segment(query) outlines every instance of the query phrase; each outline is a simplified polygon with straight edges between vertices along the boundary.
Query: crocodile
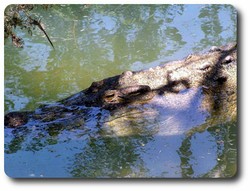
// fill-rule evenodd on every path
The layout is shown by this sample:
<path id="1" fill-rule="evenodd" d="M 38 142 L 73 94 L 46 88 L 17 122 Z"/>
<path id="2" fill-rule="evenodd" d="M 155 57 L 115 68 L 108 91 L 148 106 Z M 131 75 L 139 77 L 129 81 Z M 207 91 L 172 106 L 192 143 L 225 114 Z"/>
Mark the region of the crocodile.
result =
<path id="1" fill-rule="evenodd" d="M 138 71 L 126 71 L 121 74 L 92 83 L 90 87 L 75 94 L 69 97 L 52 104 L 42 105 L 33 111 L 21 112 L 16 111 L 6 114 L 4 120 L 5 128 L 23 128 L 47 126 L 53 127 L 57 124 L 56 126 L 62 129 L 67 128 L 76 128 L 84 124 L 92 115 L 92 110 L 98 110 L 95 115 L 104 115 L 109 114 L 101 122 L 105 128 L 122 127 L 128 127 L 128 123 L 140 123 L 140 120 L 150 120 L 151 122 L 163 117 L 164 123 L 174 123 L 174 120 L 184 116 L 195 115 L 199 116 L 198 113 L 202 113 L 202 120 L 191 125 L 200 127 L 200 124 L 206 124 L 205 127 L 212 124 L 221 123 L 226 120 L 235 120 L 237 116 L 237 43 L 231 43 L 224 46 L 218 47 L 213 47 L 205 53 L 195 54 L 191 54 L 181 60 L 168 62 L 162 65 L 144 70 Z M 215 119 L 210 116 L 222 116 Z M 197 102 L 196 106 L 191 105 Z"/>

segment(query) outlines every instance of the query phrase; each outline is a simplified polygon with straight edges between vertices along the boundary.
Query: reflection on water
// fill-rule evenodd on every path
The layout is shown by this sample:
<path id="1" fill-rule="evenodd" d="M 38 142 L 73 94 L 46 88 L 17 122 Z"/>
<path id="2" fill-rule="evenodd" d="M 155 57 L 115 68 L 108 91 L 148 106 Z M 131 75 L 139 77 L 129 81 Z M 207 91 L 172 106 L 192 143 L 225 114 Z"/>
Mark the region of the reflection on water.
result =
<path id="1" fill-rule="evenodd" d="M 24 110 L 33 110 L 43 103 L 51 103 L 71 95 L 89 86 L 92 82 L 121 73 L 126 70 L 139 70 L 155 66 L 170 60 L 180 59 L 193 52 L 205 50 L 214 45 L 222 45 L 236 40 L 236 13 L 233 7 L 226 5 L 94 5 L 88 6 L 70 5 L 57 5 L 47 11 L 38 9 L 46 26 L 46 30 L 54 44 L 56 50 L 53 49 L 39 31 L 35 31 L 32 38 L 21 31 L 16 31 L 26 41 L 23 49 L 12 48 L 10 41 L 5 43 L 5 112 Z M 152 113 L 152 105 L 145 105 L 143 112 L 149 113 L 148 119 L 138 118 L 134 124 L 127 118 L 122 121 L 110 119 L 109 124 L 104 120 L 108 113 L 104 113 L 97 108 L 93 108 L 86 113 L 83 107 L 82 112 L 90 118 L 86 121 L 82 117 L 74 128 L 60 128 L 61 124 L 19 129 L 5 129 L 5 172 L 12 177 L 230 177 L 236 174 L 237 153 L 236 148 L 237 126 L 236 122 L 212 126 L 202 132 L 196 132 L 189 136 L 184 135 L 186 131 L 203 123 L 208 114 L 191 110 L 179 109 L 177 114 L 177 108 L 168 109 L 168 113 L 164 113 L 164 108 L 167 104 L 166 99 L 162 105 L 160 98 L 152 101 L 158 107 L 158 113 Z M 198 98 L 191 102 L 193 108 L 200 104 Z M 136 114 L 132 112 L 130 117 L 135 118 Z M 162 120 L 153 116 L 163 116 Z"/>
<path id="2" fill-rule="evenodd" d="M 36 129 L 30 130 L 28 133 L 26 130 L 15 132 L 8 129 L 5 133 L 5 168 L 9 176 L 16 177 L 28 177 L 32 174 L 36 177 L 103 177 L 230 177 L 236 173 L 236 123 L 213 127 L 202 133 L 197 133 L 191 137 L 187 137 L 183 134 L 169 136 L 153 135 L 135 135 L 119 137 L 104 136 L 102 132 L 91 129 L 80 129 L 63 130 L 56 134 L 52 132 Z"/>
<path id="3" fill-rule="evenodd" d="M 236 173 L 236 164 L 235 166 L 237 156 L 236 153 L 236 123 L 221 125 L 209 128 L 207 132 L 190 137 L 187 138 L 183 141 L 181 146 L 178 151 L 181 159 L 181 172 L 183 177 L 188 177 L 201 176 L 197 173 L 197 169 L 203 169 L 202 176 L 200 177 L 216 177 L 214 178 L 223 177 L 230 177 Z M 206 141 L 212 142 L 207 145 Z M 212 151 L 215 147 L 217 152 Z M 206 160 L 211 161 L 208 164 Z"/>

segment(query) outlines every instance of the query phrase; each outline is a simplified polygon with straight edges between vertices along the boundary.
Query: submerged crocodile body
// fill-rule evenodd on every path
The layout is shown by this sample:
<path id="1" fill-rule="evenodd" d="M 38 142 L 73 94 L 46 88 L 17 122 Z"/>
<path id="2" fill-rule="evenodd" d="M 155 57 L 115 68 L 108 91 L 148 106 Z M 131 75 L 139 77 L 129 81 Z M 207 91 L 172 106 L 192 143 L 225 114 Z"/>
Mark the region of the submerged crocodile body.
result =
<path id="1" fill-rule="evenodd" d="M 28 112 L 12 112 L 5 115 L 5 128 L 30 127 L 44 127 L 64 129 L 67 128 L 76 128 L 84 125 L 87 120 L 95 115 L 99 118 L 101 123 L 109 127 L 125 126 L 128 127 L 130 122 L 140 123 L 140 120 L 149 120 L 153 121 L 161 116 L 166 117 L 163 121 L 171 123 L 171 119 L 181 119 L 184 115 L 186 121 L 190 118 L 189 114 L 199 118 L 200 113 L 202 116 L 202 121 L 197 122 L 197 126 L 207 123 L 213 124 L 236 119 L 237 111 L 237 53 L 236 44 L 233 43 L 228 45 L 220 47 L 212 47 L 207 53 L 189 55 L 184 60 L 170 62 L 160 66 L 146 70 L 138 71 L 126 71 L 119 75 L 95 82 L 88 88 L 67 98 L 53 104 L 41 106 L 34 111 Z M 218 115 L 217 120 L 209 117 L 213 115 Z"/>

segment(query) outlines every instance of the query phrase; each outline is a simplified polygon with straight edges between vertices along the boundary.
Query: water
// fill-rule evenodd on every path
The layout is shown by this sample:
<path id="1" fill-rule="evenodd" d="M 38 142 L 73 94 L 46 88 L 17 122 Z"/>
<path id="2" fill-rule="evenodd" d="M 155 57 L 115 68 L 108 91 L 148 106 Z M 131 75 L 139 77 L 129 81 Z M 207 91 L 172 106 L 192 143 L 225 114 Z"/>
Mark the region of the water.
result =
<path id="1" fill-rule="evenodd" d="M 42 104 L 55 102 L 87 88 L 94 81 L 120 74 L 126 70 L 139 70 L 153 67 L 171 60 L 181 59 L 191 53 L 203 51 L 214 45 L 223 45 L 229 42 L 236 41 L 236 12 L 234 8 L 228 5 L 91 5 L 87 6 L 79 5 L 56 5 L 47 11 L 39 8 L 35 10 L 42 18 L 46 30 L 56 49 L 54 50 L 39 30 L 35 30 L 32 37 L 17 28 L 16 33 L 24 39 L 25 44 L 23 49 L 13 48 L 10 41 L 5 42 L 5 112 L 33 110 Z M 237 140 L 237 122 L 231 122 L 211 127 L 200 133 L 196 133 L 189 138 L 185 134 L 187 125 L 180 125 L 180 129 L 171 131 L 167 133 L 134 133 L 127 135 L 114 135 L 103 131 L 102 125 L 96 120 L 88 120 L 78 128 L 58 130 L 58 126 L 47 129 L 37 128 L 16 130 L 10 129 L 5 129 L 5 172 L 12 177 L 186 177 L 232 177 L 237 171 L 237 153 L 236 146 Z M 153 129 L 158 125 L 160 129 L 171 129 L 171 124 L 177 124 L 174 116 L 171 123 L 162 121 L 154 124 Z M 150 129 L 153 121 L 142 120 L 135 124 L 130 123 L 130 127 L 143 127 Z M 206 119 L 206 115 L 196 114 L 195 121 L 189 124 L 188 128 L 201 123 Z M 99 113 L 98 108 L 93 108 L 89 115 Z"/>

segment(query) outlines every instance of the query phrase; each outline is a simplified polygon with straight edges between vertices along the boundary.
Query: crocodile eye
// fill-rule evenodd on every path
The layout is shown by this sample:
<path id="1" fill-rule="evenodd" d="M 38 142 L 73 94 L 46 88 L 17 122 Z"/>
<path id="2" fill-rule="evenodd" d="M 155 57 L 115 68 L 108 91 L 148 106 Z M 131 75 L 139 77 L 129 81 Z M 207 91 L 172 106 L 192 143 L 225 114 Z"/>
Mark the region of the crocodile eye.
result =
<path id="1" fill-rule="evenodd" d="M 112 98 L 116 95 L 115 94 L 114 92 L 105 92 L 104 96 L 102 97 L 104 98 L 108 98 L 106 99 Z"/>
<path id="2" fill-rule="evenodd" d="M 110 94 L 104 95 L 104 98 L 108 98 L 106 99 L 114 97 L 114 93 Z"/>
<path id="3" fill-rule="evenodd" d="M 138 91 L 136 92 L 132 92 L 127 95 L 130 97 L 132 97 L 137 96 L 143 93 Z"/>
<path id="4" fill-rule="evenodd" d="M 115 90 L 109 90 L 105 92 L 102 98 L 103 98 L 103 100 L 107 102 L 111 102 L 115 100 L 117 96 L 116 97 L 117 94 Z"/>

